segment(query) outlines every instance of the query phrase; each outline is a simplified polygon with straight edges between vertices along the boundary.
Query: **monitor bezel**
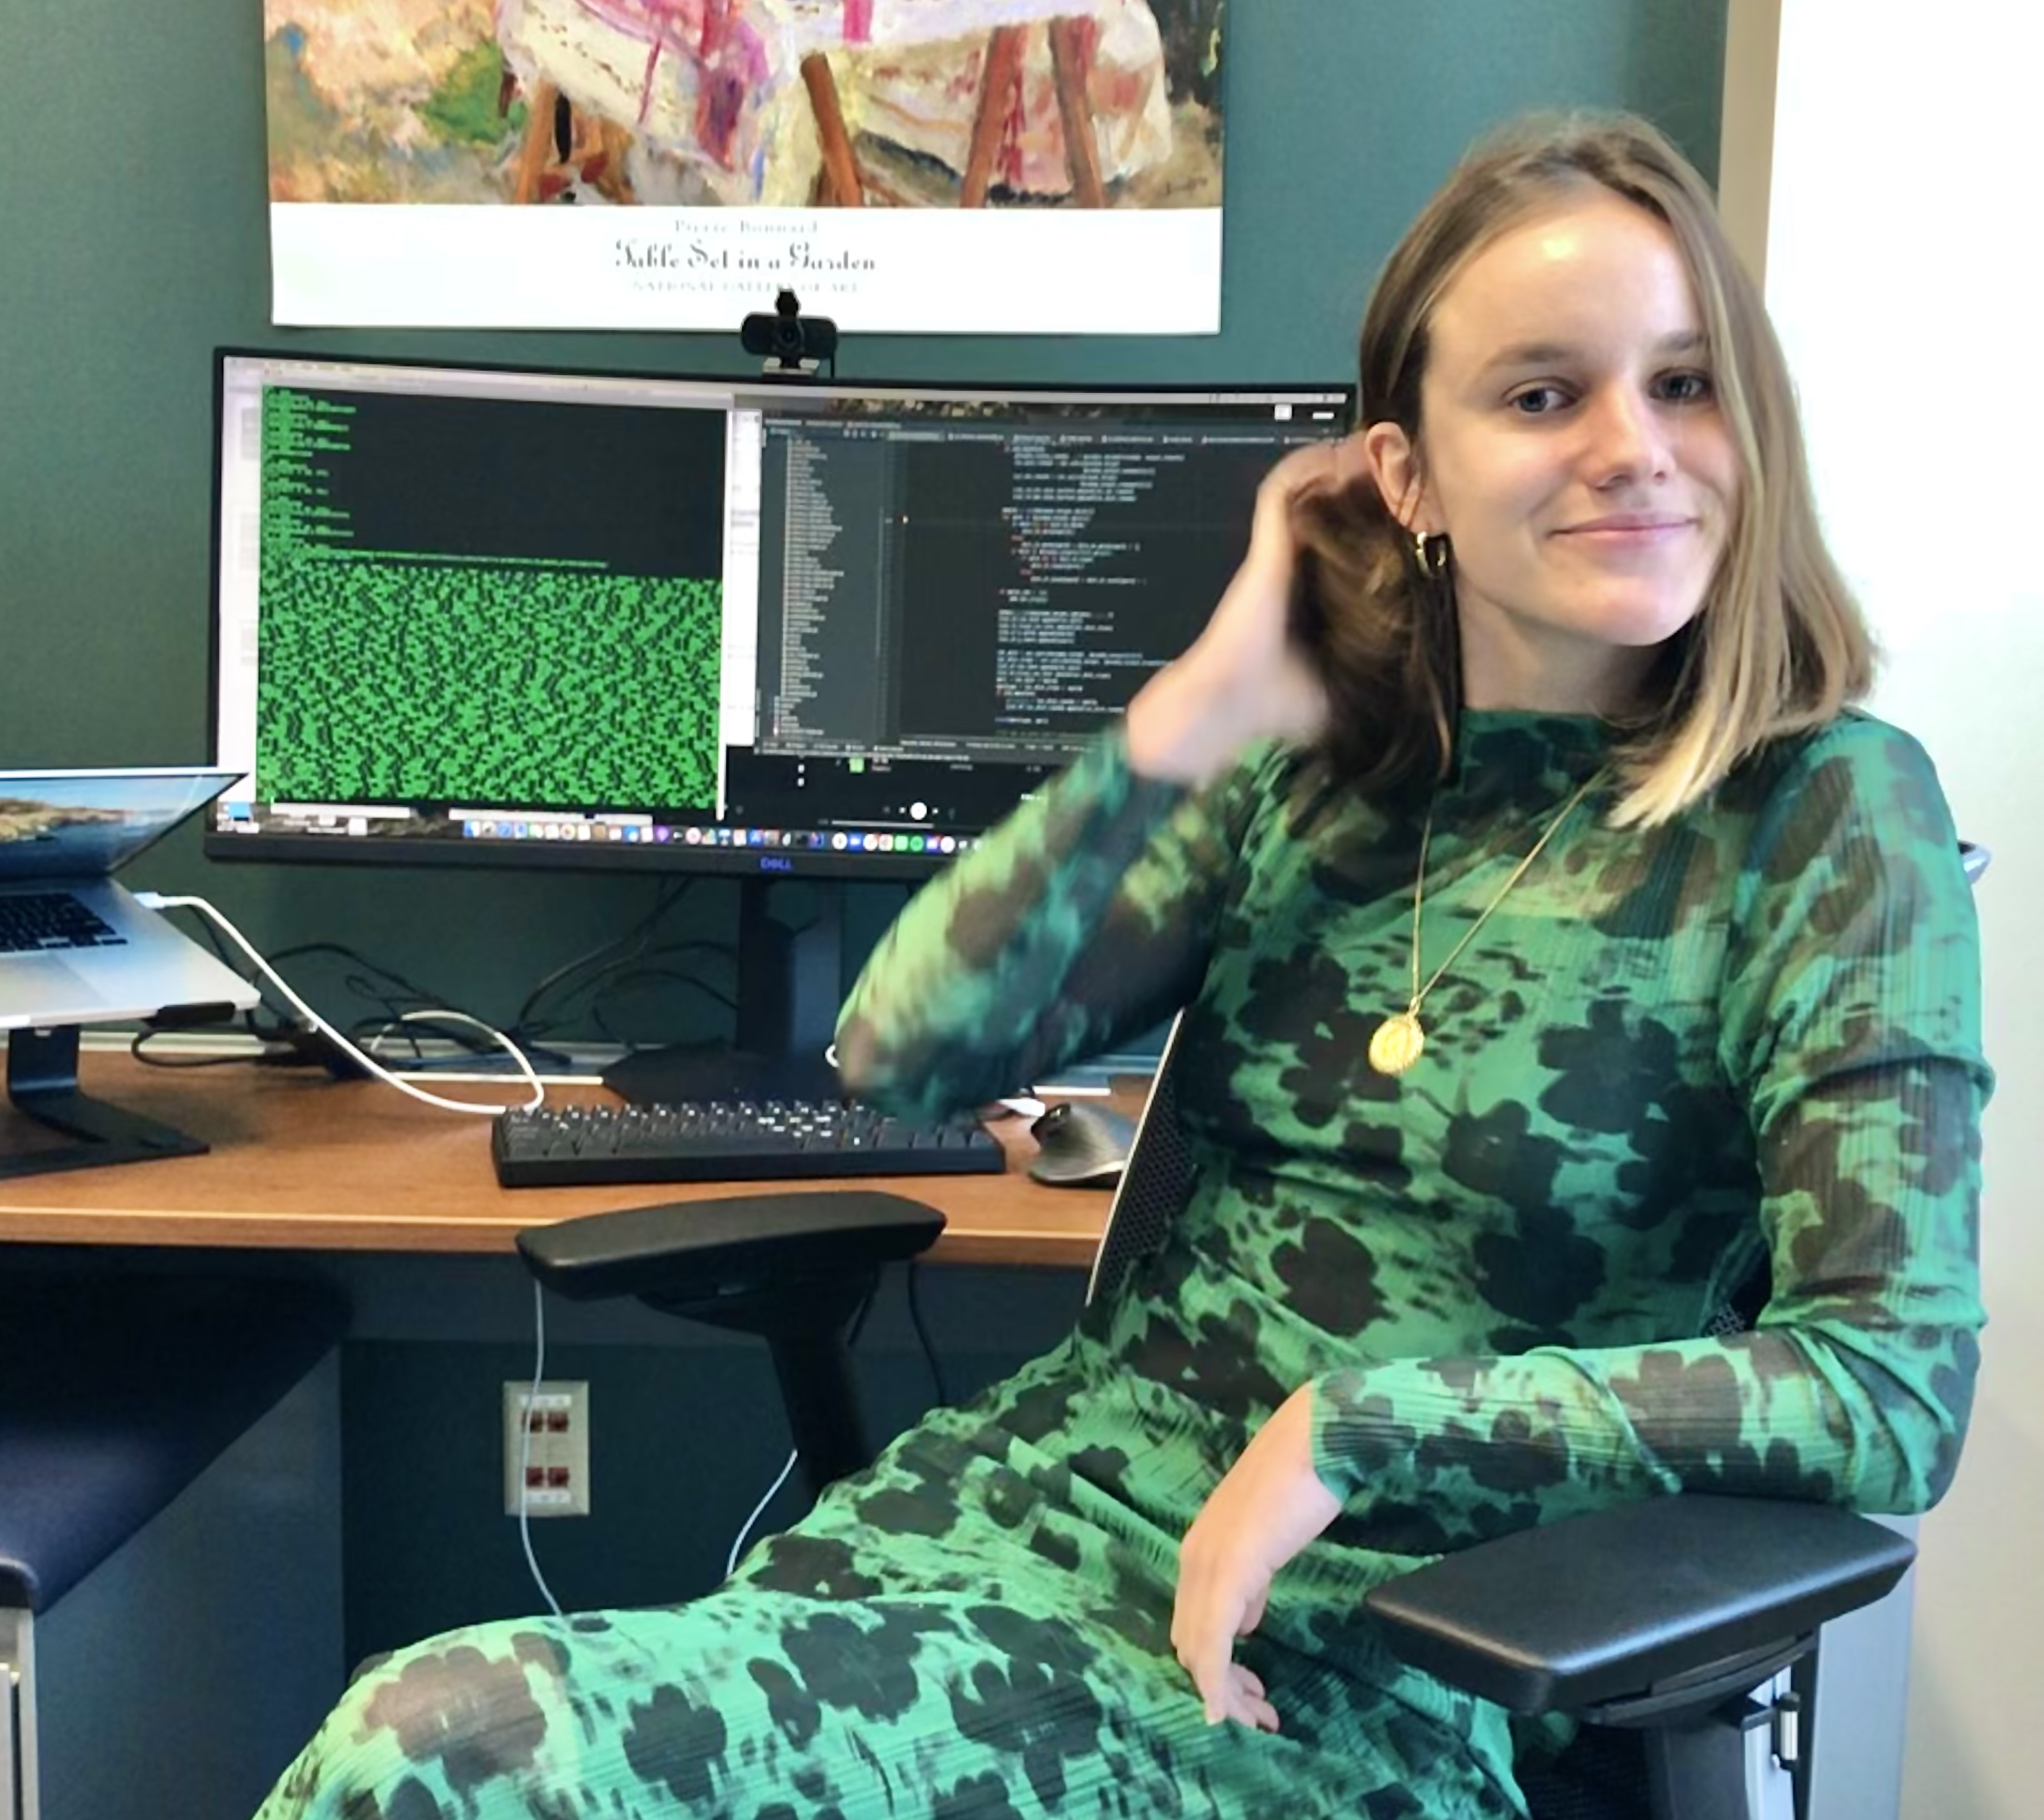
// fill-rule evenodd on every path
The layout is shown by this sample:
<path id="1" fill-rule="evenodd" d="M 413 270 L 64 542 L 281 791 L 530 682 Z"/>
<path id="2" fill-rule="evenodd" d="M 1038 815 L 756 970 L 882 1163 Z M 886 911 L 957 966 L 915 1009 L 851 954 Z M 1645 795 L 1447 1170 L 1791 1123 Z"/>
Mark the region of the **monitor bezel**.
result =
<path id="1" fill-rule="evenodd" d="M 896 394 L 914 398 L 1012 397 L 1083 400 L 1092 395 L 1138 401 L 1204 391 L 1223 394 L 1319 391 L 1340 398 L 1343 431 L 1352 428 L 1358 391 L 1353 381 L 1329 379 L 1151 382 L 932 380 L 732 374 L 414 355 L 387 355 L 321 349 L 221 344 L 213 348 L 207 664 L 209 755 L 221 762 L 222 574 L 226 378 L 230 360 L 548 377 L 697 386 L 740 399 L 801 394 L 870 397 Z M 761 849 L 690 843 L 494 842 L 438 839 L 413 842 L 266 831 L 242 835 L 223 829 L 213 813 L 205 818 L 201 846 L 207 858 L 257 863 L 409 866 L 432 871 L 448 866 L 590 874 L 670 873 L 741 880 L 790 877 L 897 882 L 925 880 L 946 868 L 955 855 L 795 848 Z"/>

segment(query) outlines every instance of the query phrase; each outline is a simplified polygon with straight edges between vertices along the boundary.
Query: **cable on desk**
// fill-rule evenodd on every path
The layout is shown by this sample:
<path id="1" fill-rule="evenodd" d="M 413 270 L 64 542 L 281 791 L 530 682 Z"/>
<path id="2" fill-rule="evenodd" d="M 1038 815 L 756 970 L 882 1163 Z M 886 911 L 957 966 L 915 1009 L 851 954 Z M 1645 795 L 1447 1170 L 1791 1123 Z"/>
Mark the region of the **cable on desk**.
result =
<path id="1" fill-rule="evenodd" d="M 498 1105 L 451 1099 L 430 1092 L 399 1077 L 366 1052 L 300 997 L 242 932 L 221 912 L 204 898 L 142 892 L 135 895 L 143 907 L 159 910 L 182 908 L 196 911 L 218 926 L 309 1027 L 340 1048 L 368 1073 L 426 1104 L 462 1113 L 494 1117 L 505 1108 Z M 483 1032 L 511 1056 L 532 1093 L 519 1109 L 533 1109 L 544 1103 L 545 1088 L 525 1054 L 507 1036 L 479 1019 L 450 1009 L 405 1012 L 396 1022 L 458 1023 Z"/>
<path id="2" fill-rule="evenodd" d="M 265 1001 L 261 1006 L 241 1010 L 236 1020 L 242 1031 L 258 1046 L 241 1053 L 203 1057 L 167 1057 L 151 1053 L 147 1045 L 158 1037 L 175 1037 L 184 1033 L 178 1029 L 156 1027 L 150 1019 L 132 1038 L 129 1051 L 134 1061 L 150 1067 L 164 1069 L 255 1065 L 278 1059 L 278 1046 L 288 1042 L 291 1026 L 259 1019 L 257 1012 L 274 1009 Z M 198 931 L 209 952 L 235 971 L 236 954 L 212 921 L 202 921 Z"/>
<path id="3" fill-rule="evenodd" d="M 433 1017 L 412 1019 L 409 1013 L 434 1011 L 444 1000 L 398 970 L 343 943 L 321 939 L 277 950 L 268 957 L 273 968 L 289 959 L 333 958 L 347 965 L 336 982 L 340 989 L 379 1006 L 381 1012 L 358 1016 L 346 1027 L 348 1038 L 380 1060 L 392 1061 L 394 1039 L 405 1045 L 401 1066 L 409 1072 L 437 1065 L 421 1044 L 418 1031 L 421 1027 L 453 1046 L 463 1058 L 486 1058 L 503 1054 L 502 1042 L 485 1029 L 482 1034 L 448 1023 L 436 1030 Z M 301 1062 L 325 1067 L 337 1077 L 360 1073 L 347 1055 L 305 1043 L 306 1030 L 290 1022 L 276 1031 L 253 1031 L 253 1034 L 283 1048 L 285 1054 L 264 1058 L 273 1062 Z M 539 1067 L 571 1068 L 569 1058 L 527 1041 L 515 1024 L 507 1033 Z M 225 958 L 229 958 L 216 930 L 208 923 L 204 931 Z M 455 1058 L 448 1065 L 465 1066 Z"/>
<path id="4" fill-rule="evenodd" d="M 153 1038 L 177 1035 L 182 1032 L 147 1029 L 134 1032 L 129 1044 L 129 1054 L 137 1062 L 149 1067 L 173 1070 L 231 1066 L 253 1066 L 263 1059 L 265 1051 L 258 1048 L 246 1052 L 202 1056 L 184 1056 L 174 1058 L 148 1053 L 145 1046 Z"/>

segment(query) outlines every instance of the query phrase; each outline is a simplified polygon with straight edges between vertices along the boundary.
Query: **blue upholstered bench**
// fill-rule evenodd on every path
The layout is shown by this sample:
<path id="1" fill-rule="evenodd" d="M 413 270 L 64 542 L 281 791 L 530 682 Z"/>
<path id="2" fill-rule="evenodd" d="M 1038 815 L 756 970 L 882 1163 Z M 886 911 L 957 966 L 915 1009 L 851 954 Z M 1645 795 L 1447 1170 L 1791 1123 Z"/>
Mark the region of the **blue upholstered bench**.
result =
<path id="1" fill-rule="evenodd" d="M 13 1681 L 13 1699 L 0 1699 L 0 1820 L 37 1820 L 33 1622 L 159 1513 L 302 1379 L 341 1336 L 346 1308 L 326 1286 L 286 1280 L 194 1274 L 67 1276 L 0 1261 L 0 1693 Z"/>

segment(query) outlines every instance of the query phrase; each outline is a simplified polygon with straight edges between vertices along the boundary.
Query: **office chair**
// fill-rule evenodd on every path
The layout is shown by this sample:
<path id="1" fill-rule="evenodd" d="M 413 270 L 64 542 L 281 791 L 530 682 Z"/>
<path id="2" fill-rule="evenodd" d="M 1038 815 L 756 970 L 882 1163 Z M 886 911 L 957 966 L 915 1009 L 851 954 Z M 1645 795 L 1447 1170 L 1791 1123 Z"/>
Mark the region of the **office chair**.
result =
<path id="1" fill-rule="evenodd" d="M 1685 1495 L 1578 1515 L 1475 1545 L 1369 1591 L 1362 1603 L 1405 1661 L 1526 1718 L 1562 1714 L 1577 1722 L 1575 1741 L 1552 1758 L 1523 1751 L 1516 1768 L 1536 1820 L 1788 1820 L 1806 1811 L 1801 1714 L 1821 1626 L 1886 1595 L 1913 1561 L 1914 1543 L 1879 1523 L 1835 1507 L 1769 1499 Z M 885 1192 L 796 1192 L 590 1215 L 521 1232 L 519 1250 L 543 1284 L 574 1300 L 632 1294 L 656 1309 L 760 1335 L 768 1341 L 807 1481 L 813 1491 L 871 1460 L 859 1421 L 845 1334 L 886 1264 L 928 1249 L 945 1223 L 933 1208 Z M 1088 1282 L 1087 1302 L 1118 1293 L 1136 1261 L 1161 1243 L 1192 1185 L 1193 1161 L 1177 1117 L 1173 1026 Z M 1987 868 L 1987 848 L 1961 843 L 1969 883 Z M 1728 1311 L 1719 1328 L 1731 1331 L 1757 1311 L 1762 1283 L 1750 1309 Z"/>
<path id="2" fill-rule="evenodd" d="M 1521 1776 L 1537 1820 L 1788 1820 L 1786 1778 L 1763 1795 L 1767 1758 L 1795 1763 L 1798 1695 L 1779 1684 L 1785 1668 L 1811 1654 L 1819 1625 L 1881 1596 L 1899 1580 L 1915 1553 L 1910 1542 L 1869 1519 L 1827 1507 L 1704 1496 L 1657 1500 L 1567 1519 L 1466 1549 L 1370 1592 L 1364 1600 L 1397 1654 L 1444 1680 L 1523 1714 L 1572 1713 L 1585 1722 L 1578 1741 L 1550 1764 L 1529 1758 Z M 916 1201 L 871 1192 L 795 1192 L 590 1215 L 521 1232 L 518 1248 L 543 1284 L 578 1300 L 632 1294 L 658 1310 L 759 1335 L 768 1342 L 803 1473 L 813 1492 L 871 1460 L 858 1415 L 845 1334 L 886 1264 L 925 1250 L 943 1230 L 943 1215 Z M 1176 1124 L 1168 1049 L 1115 1200 L 1088 1296 L 1114 1294 L 1137 1259 L 1160 1239 L 1189 1181 L 1189 1162 Z"/>

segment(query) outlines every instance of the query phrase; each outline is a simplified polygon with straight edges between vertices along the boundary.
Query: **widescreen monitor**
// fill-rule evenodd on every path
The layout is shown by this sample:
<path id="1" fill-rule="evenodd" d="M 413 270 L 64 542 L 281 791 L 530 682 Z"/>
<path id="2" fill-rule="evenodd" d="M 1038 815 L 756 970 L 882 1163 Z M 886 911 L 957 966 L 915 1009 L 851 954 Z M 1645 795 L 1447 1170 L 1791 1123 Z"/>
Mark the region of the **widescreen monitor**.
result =
<path id="1" fill-rule="evenodd" d="M 213 810 L 207 850 L 224 857 L 683 869 L 878 878 L 922 877 L 970 846 L 1078 751 L 1197 634 L 1244 551 L 1257 482 L 1288 449 L 1347 429 L 1351 394 L 1340 385 L 1060 389 L 793 384 L 375 361 L 230 350 L 218 355 L 213 673 L 217 759 L 240 774 Z"/>

